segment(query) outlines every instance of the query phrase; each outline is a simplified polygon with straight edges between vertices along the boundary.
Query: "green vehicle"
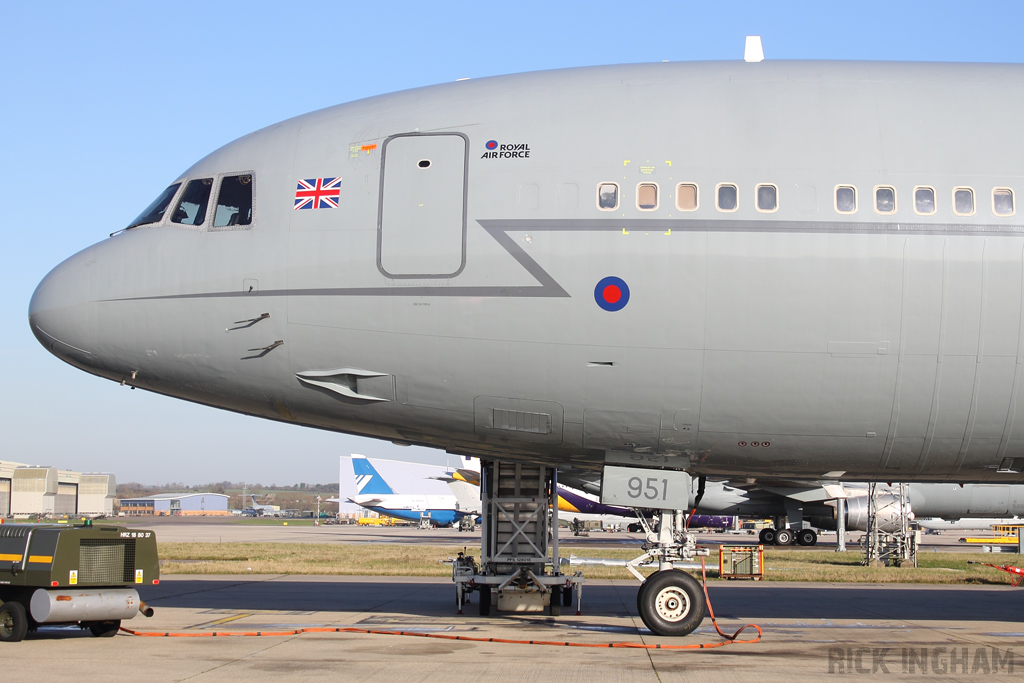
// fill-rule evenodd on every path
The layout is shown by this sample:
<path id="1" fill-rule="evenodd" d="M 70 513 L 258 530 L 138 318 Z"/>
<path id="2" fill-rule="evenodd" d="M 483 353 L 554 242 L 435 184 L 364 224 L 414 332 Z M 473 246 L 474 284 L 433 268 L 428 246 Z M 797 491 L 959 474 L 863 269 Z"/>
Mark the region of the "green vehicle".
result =
<path id="1" fill-rule="evenodd" d="M 82 524 L 0 524 L 0 641 L 17 642 L 41 625 L 77 625 L 99 637 L 111 637 L 117 633 L 122 620 L 134 618 L 140 611 L 145 616 L 152 616 L 153 611 L 140 600 L 136 587 L 159 583 L 159 569 L 155 535 L 152 531 L 110 526 L 95 526 L 88 521 Z"/>

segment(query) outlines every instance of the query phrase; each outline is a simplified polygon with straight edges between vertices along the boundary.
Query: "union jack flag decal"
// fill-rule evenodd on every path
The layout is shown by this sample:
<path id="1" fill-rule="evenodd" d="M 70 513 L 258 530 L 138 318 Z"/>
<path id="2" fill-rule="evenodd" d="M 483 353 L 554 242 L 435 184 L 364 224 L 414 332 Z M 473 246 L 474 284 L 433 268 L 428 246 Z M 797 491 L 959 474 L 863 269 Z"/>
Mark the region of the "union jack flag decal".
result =
<path id="1" fill-rule="evenodd" d="M 327 177 L 325 178 L 302 179 L 298 181 L 295 196 L 294 209 L 314 209 L 337 208 L 340 196 L 342 177 Z"/>

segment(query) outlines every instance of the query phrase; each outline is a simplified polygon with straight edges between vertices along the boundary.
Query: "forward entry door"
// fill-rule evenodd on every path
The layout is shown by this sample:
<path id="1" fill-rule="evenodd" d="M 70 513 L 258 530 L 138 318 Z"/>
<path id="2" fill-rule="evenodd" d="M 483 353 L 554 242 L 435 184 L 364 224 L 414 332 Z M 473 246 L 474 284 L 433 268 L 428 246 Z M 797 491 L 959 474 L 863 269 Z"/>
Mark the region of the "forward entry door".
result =
<path id="1" fill-rule="evenodd" d="M 465 264 L 466 202 L 466 177 L 468 161 L 468 144 L 465 136 L 458 133 L 408 134 L 392 136 L 383 145 L 378 234 L 378 266 L 386 276 L 400 278 L 431 278 L 450 277 L 459 273 Z"/>

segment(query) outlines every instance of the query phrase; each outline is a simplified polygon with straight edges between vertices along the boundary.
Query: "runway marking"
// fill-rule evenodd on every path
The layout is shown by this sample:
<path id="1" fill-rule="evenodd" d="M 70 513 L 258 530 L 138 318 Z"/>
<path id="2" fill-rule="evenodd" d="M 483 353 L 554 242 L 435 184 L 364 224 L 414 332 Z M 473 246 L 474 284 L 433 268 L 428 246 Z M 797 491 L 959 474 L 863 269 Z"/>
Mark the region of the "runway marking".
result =
<path id="1" fill-rule="evenodd" d="M 222 624 L 231 622 L 251 616 L 253 615 L 249 613 L 241 613 L 219 619 L 187 627 L 189 629 L 201 629 Z"/>
<path id="2" fill-rule="evenodd" d="M 303 610 L 273 610 L 268 609 L 264 610 L 247 610 L 246 614 L 255 615 L 253 614 L 270 615 L 299 616 L 309 616 L 317 613 L 317 611 Z M 223 609 L 213 608 L 215 609 L 202 610 L 201 614 L 226 614 L 231 615 L 240 613 L 234 609 Z"/>

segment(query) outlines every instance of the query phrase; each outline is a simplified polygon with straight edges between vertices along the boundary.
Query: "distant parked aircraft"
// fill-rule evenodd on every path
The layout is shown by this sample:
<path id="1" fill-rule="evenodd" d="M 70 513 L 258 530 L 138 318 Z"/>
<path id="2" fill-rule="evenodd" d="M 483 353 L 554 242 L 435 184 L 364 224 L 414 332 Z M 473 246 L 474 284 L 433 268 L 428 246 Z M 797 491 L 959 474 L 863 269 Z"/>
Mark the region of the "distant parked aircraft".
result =
<path id="1" fill-rule="evenodd" d="M 418 522 L 428 518 L 433 526 L 446 526 L 458 522 L 462 517 L 478 514 L 479 505 L 475 508 L 467 508 L 460 504 L 455 495 L 432 495 L 396 494 L 365 456 L 352 454 L 352 463 L 356 484 L 357 494 L 347 500 L 364 508 L 399 519 Z"/>

